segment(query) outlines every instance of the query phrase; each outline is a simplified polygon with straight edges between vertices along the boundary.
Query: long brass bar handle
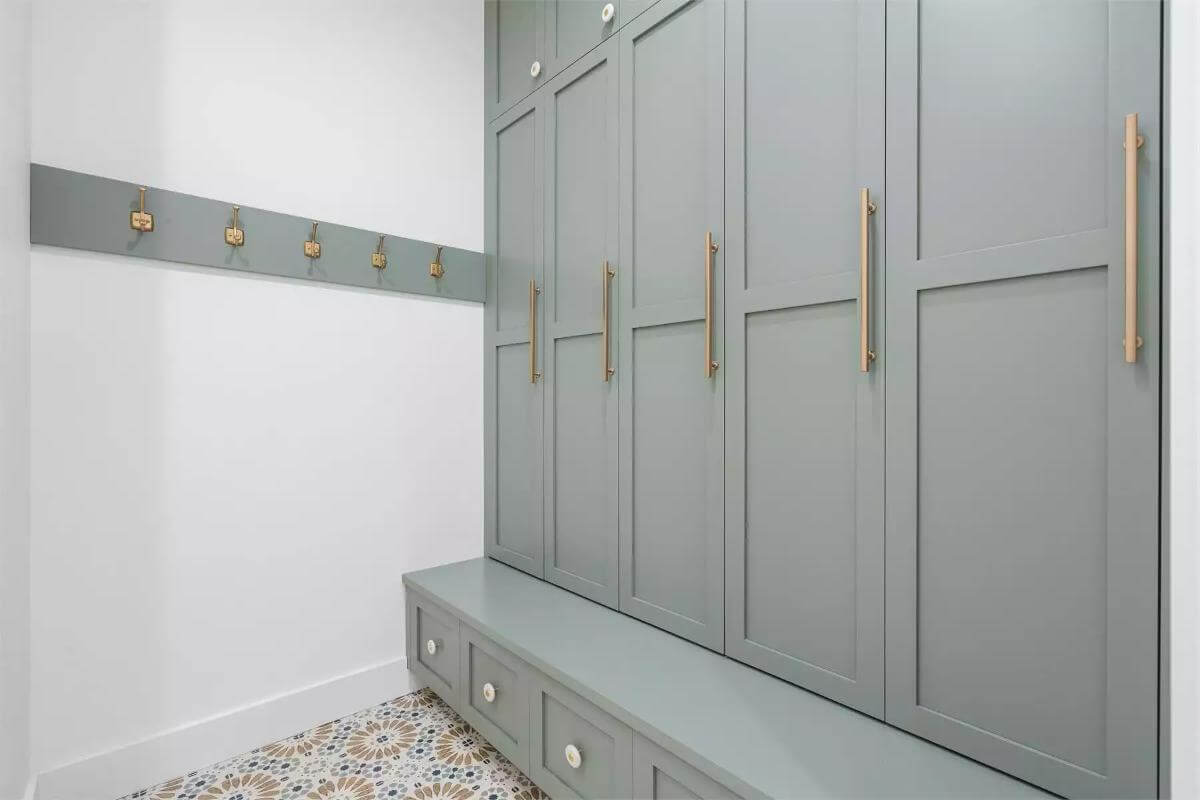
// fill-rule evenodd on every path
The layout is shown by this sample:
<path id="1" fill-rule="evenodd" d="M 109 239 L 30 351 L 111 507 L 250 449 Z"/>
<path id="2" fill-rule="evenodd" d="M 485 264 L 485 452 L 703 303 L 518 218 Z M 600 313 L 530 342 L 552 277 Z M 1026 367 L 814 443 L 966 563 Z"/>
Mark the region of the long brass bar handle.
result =
<path id="1" fill-rule="evenodd" d="M 609 309 L 610 303 L 610 283 L 615 274 L 615 270 L 610 269 L 609 263 L 606 259 L 603 263 L 602 272 L 602 335 L 603 357 L 603 380 L 607 383 L 615 372 L 615 368 L 611 367 L 609 342 L 610 328 L 609 319 L 610 313 Z"/>
<path id="2" fill-rule="evenodd" d="M 530 339 L 529 352 L 529 375 L 531 384 L 536 383 L 537 379 L 541 377 L 542 373 L 536 369 L 537 343 L 537 324 L 536 320 L 537 296 L 540 292 L 535 280 L 531 278 L 529 284 L 529 335 Z"/>
<path id="3" fill-rule="evenodd" d="M 712 232 L 708 231 L 706 235 L 705 246 L 705 377 L 710 378 L 714 376 L 720 365 L 713 357 L 713 255 L 718 251 L 719 247 L 713 240 Z"/>
<path id="4" fill-rule="evenodd" d="M 1125 116 L 1124 155 L 1125 165 L 1125 286 L 1124 331 L 1123 347 L 1125 363 L 1137 363 L 1137 350 L 1144 342 L 1137 332 L 1138 272 L 1137 258 L 1138 202 L 1137 152 L 1144 142 L 1143 137 L 1138 135 L 1138 113 L 1132 113 Z"/>
<path id="5" fill-rule="evenodd" d="M 869 216 L 876 211 L 876 205 L 870 201 L 869 189 L 864 187 L 860 189 L 859 301 L 860 363 L 860 371 L 865 373 L 869 371 L 871 361 L 876 358 L 876 354 L 870 347 L 870 292 L 869 269 Z"/>

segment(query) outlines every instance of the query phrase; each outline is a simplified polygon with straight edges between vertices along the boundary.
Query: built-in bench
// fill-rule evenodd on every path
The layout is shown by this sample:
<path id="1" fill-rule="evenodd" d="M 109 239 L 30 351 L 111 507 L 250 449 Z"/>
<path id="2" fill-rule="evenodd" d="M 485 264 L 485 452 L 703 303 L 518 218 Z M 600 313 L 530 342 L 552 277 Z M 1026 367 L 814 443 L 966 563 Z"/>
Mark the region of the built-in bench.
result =
<path id="1" fill-rule="evenodd" d="M 543 789 L 555 797 L 967 798 L 1049 798 L 1040 790 L 852 710 L 486 558 L 406 574 L 408 664 L 413 671 Z"/>

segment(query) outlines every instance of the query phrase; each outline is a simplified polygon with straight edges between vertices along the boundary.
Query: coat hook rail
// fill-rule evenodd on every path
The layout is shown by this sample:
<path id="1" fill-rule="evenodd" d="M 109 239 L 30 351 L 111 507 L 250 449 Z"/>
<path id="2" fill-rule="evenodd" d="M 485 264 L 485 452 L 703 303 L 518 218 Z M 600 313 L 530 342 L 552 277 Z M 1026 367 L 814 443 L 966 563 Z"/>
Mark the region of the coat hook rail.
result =
<path id="1" fill-rule="evenodd" d="M 239 205 L 37 164 L 30 165 L 30 241 L 37 244 L 242 271 L 273 276 L 478 302 L 485 299 L 484 257 L 483 253 Z M 322 269 L 311 269 L 315 258 L 320 258 Z"/>

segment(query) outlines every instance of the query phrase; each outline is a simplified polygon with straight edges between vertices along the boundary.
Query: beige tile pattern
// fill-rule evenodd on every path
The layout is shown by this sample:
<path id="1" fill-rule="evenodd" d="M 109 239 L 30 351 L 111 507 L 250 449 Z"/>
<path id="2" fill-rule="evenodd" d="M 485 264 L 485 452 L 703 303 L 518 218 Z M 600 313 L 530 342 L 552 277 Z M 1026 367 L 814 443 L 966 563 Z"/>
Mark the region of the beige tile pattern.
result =
<path id="1" fill-rule="evenodd" d="M 546 800 L 546 796 L 430 690 L 422 690 L 315 728 L 127 796 L 120 800 Z"/>

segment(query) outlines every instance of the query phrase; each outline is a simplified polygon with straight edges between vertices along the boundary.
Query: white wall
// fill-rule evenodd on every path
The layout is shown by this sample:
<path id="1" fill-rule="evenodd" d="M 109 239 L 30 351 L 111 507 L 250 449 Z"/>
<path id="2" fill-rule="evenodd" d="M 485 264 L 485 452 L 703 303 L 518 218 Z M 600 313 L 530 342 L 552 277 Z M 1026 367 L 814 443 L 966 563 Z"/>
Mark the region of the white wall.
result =
<path id="1" fill-rule="evenodd" d="M 1200 129 L 1200 2 L 1184 0 L 1170 3 L 1167 48 L 1169 62 L 1168 109 L 1170 128 L 1168 190 L 1168 255 L 1170 267 L 1169 329 L 1169 520 L 1170 679 L 1171 796 L 1183 800 L 1200 797 L 1200 653 L 1200 543 L 1197 538 L 1200 515 L 1200 389 L 1200 327 L 1195 318 L 1200 309 L 1200 278 L 1197 274 L 1200 240 L 1195 222 L 1200 216 L 1200 155 L 1197 151 Z"/>
<path id="2" fill-rule="evenodd" d="M 478 555 L 482 549 L 482 308 L 474 305 L 299 283 L 35 247 L 32 260 L 33 765 L 53 776 L 109 774 L 108 753 L 278 695 L 394 662 L 403 655 L 402 571 Z M 475 0 L 310 0 L 291 2 L 38 0 L 33 21 L 33 161 L 474 249 L 482 247 L 482 6 Z"/>
<path id="3" fill-rule="evenodd" d="M 29 117 L 30 100 L 29 63 L 30 0 L 4 0 L 0 5 L 0 230 L 0 798 L 18 798 L 24 791 L 28 769 L 29 681 L 29 482 L 28 474 L 29 366 L 29 283 L 28 204 Z"/>

